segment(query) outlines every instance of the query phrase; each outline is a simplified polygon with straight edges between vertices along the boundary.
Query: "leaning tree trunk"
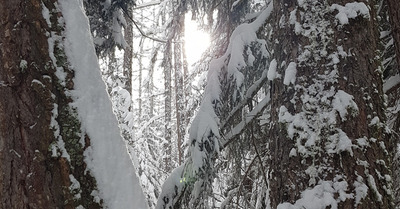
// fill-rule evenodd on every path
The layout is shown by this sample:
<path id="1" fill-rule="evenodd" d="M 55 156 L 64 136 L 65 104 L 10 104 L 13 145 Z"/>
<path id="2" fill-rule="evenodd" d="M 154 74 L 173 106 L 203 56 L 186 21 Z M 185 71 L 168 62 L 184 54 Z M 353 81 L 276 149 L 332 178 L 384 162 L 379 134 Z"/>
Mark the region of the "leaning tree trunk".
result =
<path id="1" fill-rule="evenodd" d="M 65 85 L 61 85 L 55 74 L 56 70 L 50 57 L 47 33 L 61 34 L 62 27 L 59 27 L 54 0 L 32 1 L 17 0 L 13 1 L 0 1 L 0 4 L 0 96 L 0 208 L 75 208 L 80 205 L 86 208 L 100 208 L 101 204 L 95 202 L 91 193 L 97 187 L 94 179 L 89 173 L 85 173 L 86 166 L 83 160 L 83 152 L 85 148 L 78 142 L 81 138 L 80 133 L 80 124 L 69 104 L 71 98 L 64 93 L 73 88 L 73 71 L 69 69 L 63 49 L 55 43 L 53 50 L 58 67 L 64 68 L 66 75 Z M 64 156 L 57 155 L 57 139 L 55 135 L 56 130 L 64 140 L 66 150 L 70 156 L 69 160 Z M 50 19 L 53 27 L 49 27 L 42 15 L 42 7 L 47 7 L 53 14 Z M 73 178 L 80 183 L 80 189 L 72 184 Z M 87 144 L 91 140 L 86 137 Z M 78 193 L 81 198 L 75 198 Z"/>
<path id="2" fill-rule="evenodd" d="M 378 37 L 374 7 L 373 2 L 363 1 L 347 4 L 354 1 L 340 0 L 299 1 L 295 0 L 281 1 L 275 0 L 271 30 L 272 58 L 277 64 L 277 77 L 271 82 L 271 120 L 272 127 L 270 131 L 270 199 L 272 208 L 279 206 L 285 208 L 291 205 L 301 208 L 310 208 L 313 203 L 322 208 L 332 208 L 337 204 L 342 208 L 392 208 L 390 168 L 390 153 L 386 148 L 392 146 L 389 134 L 385 131 L 384 124 L 386 120 L 379 59 L 377 57 Z M 348 15 L 348 11 L 354 12 L 355 16 Z"/>

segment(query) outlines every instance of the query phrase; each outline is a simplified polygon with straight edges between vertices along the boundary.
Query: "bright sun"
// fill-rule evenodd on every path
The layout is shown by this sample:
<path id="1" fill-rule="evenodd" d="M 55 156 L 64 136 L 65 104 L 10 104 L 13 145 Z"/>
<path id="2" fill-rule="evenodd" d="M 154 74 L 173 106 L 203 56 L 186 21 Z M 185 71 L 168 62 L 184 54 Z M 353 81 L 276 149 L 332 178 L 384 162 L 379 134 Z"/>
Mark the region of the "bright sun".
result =
<path id="1" fill-rule="evenodd" d="M 187 59 L 189 66 L 190 66 L 199 60 L 203 52 L 206 50 L 210 43 L 210 39 L 209 34 L 203 31 L 199 30 L 198 31 L 198 26 L 196 22 L 191 20 L 191 15 L 187 14 L 185 18 L 185 47 Z"/>

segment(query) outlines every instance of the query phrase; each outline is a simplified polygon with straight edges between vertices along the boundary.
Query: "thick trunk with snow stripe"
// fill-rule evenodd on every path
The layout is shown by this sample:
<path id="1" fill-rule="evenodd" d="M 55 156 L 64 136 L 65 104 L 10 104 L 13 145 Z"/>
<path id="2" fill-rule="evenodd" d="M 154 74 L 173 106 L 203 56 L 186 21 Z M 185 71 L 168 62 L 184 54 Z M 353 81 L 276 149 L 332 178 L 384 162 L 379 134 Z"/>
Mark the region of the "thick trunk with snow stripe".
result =
<path id="1" fill-rule="evenodd" d="M 87 20 L 81 2 L 74 0 L 63 1 L 45 0 L 43 1 L 1 1 L 0 6 L 0 30 L 6 32 L 0 34 L 0 98 L 0 165 L 0 208 L 128 208 L 134 205 L 138 208 L 146 208 L 146 204 L 125 145 L 121 138 L 116 119 L 112 112 L 111 105 L 101 77 L 97 59 Z"/>
<path id="2" fill-rule="evenodd" d="M 96 183 L 90 173 L 85 173 L 86 164 L 83 159 L 84 148 L 79 142 L 81 137 L 80 123 L 76 116 L 76 112 L 68 106 L 72 99 L 64 93 L 73 88 L 73 72 L 68 67 L 63 49 L 55 45 L 49 46 L 46 33 L 52 33 L 61 34 L 61 28 L 57 26 L 57 18 L 53 17 L 49 19 L 50 26 L 43 17 L 43 6 L 55 11 L 55 1 L 1 1 L 0 6 L 0 30 L 5 32 L 0 34 L 1 46 L 0 95 L 1 99 L 0 106 L 0 208 L 75 208 L 80 205 L 86 208 L 100 208 L 101 204 L 95 202 L 91 192 L 96 189 Z M 54 55 L 58 63 L 58 67 L 64 68 L 66 74 L 63 86 L 55 74 L 56 70 L 49 55 L 49 47 L 53 47 Z M 90 139 L 86 137 L 85 142 L 89 143 Z M 60 142 L 61 138 L 66 139 Z"/>
<path id="3" fill-rule="evenodd" d="M 274 53 L 271 58 L 277 61 L 276 73 L 280 74 L 282 78 L 273 78 L 271 90 L 271 113 L 270 148 L 271 154 L 270 187 L 271 208 L 338 208 L 392 208 L 390 161 L 391 154 L 387 148 L 391 146 L 390 135 L 385 129 L 385 116 L 380 64 L 377 58 L 378 38 L 374 5 L 365 1 L 358 2 L 344 1 L 301 1 L 289 0 L 287 1 L 274 1 L 274 9 L 271 34 Z"/>

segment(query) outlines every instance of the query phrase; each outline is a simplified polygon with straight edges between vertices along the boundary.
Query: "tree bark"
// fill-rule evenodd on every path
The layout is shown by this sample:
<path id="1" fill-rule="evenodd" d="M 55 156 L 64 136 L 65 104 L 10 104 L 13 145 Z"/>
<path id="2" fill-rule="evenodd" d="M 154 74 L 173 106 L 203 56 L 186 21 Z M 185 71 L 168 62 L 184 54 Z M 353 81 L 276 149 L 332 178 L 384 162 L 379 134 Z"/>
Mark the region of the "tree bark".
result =
<path id="1" fill-rule="evenodd" d="M 166 46 L 166 50 L 164 54 L 164 59 L 163 63 L 164 67 L 164 89 L 165 91 L 164 108 L 165 114 L 164 112 L 165 119 L 164 124 L 165 122 L 164 128 L 165 132 L 164 134 L 165 138 L 164 145 L 165 153 L 163 159 L 165 167 L 165 171 L 170 172 L 172 169 L 171 155 L 172 153 L 172 140 L 171 142 L 172 135 L 171 124 L 172 108 L 171 104 L 172 100 L 172 83 L 171 85 L 172 77 L 172 46 L 171 48 L 172 43 L 169 41 Z"/>
<path id="2" fill-rule="evenodd" d="M 392 28 L 392 34 L 394 41 L 396 55 L 396 59 L 399 67 L 400 65 L 400 2 L 396 0 L 387 0 L 388 7 L 389 13 L 389 19 L 391 23 Z M 399 74 L 400 72 L 400 67 L 398 70 Z"/>
<path id="3" fill-rule="evenodd" d="M 183 65 L 183 61 L 182 57 L 183 53 L 181 41 L 182 43 L 183 41 L 181 34 L 184 32 L 183 28 L 184 20 L 182 16 L 177 17 L 177 22 L 175 32 L 177 34 L 175 38 L 174 48 L 175 80 L 175 99 L 176 121 L 177 142 L 178 160 L 178 164 L 181 165 L 183 156 L 182 151 L 182 143 L 185 132 L 184 119 L 184 96 Z"/>
<path id="4" fill-rule="evenodd" d="M 86 208 L 100 208 L 101 204 L 94 201 L 91 193 L 96 187 L 96 183 L 90 173 L 85 173 L 86 166 L 83 160 L 83 152 L 85 148 L 78 142 L 81 138 L 80 125 L 69 105 L 72 100 L 64 93 L 73 88 L 73 71 L 69 69 L 63 49 L 55 45 L 53 50 L 59 67 L 63 67 L 67 74 L 65 86 L 60 84 L 55 73 L 55 69 L 50 58 L 47 32 L 62 33 L 63 28 L 58 26 L 58 16 L 54 0 L 35 1 L 0 1 L 0 68 L 0 139 L 0 208 L 13 208 L 17 209 L 32 208 L 75 208 L 80 205 Z M 70 159 L 56 155 L 52 152 L 56 139 L 54 130 L 56 122 L 60 135 L 64 139 L 65 149 L 70 153 Z M 42 7 L 47 7 L 51 12 L 52 27 L 48 26 L 42 15 Z M 80 183 L 80 187 L 77 191 L 71 187 L 73 177 Z M 90 139 L 86 136 L 86 144 L 90 144 Z M 78 193 L 81 198 L 75 198 Z M 54 113 L 58 111 L 58 117 Z"/>
<path id="5" fill-rule="evenodd" d="M 360 0 L 371 9 L 368 17 L 360 15 L 353 19 L 349 19 L 347 24 L 342 24 L 337 17 L 338 9 L 332 9 L 333 4 L 344 6 L 352 1 L 339 0 L 319 1 L 304 1 L 300 6 L 299 1 L 292 0 L 280 1 L 275 0 L 272 24 L 271 39 L 273 55 L 278 64 L 278 73 L 283 77 L 273 80 L 271 88 L 271 121 L 272 127 L 269 131 L 270 135 L 270 193 L 271 207 L 275 208 L 282 203 L 306 207 L 299 201 L 306 190 L 311 191 L 325 183 L 330 184 L 341 183 L 346 184 L 346 192 L 358 195 L 356 185 L 368 186 L 368 192 L 361 198 L 344 198 L 339 201 L 339 208 L 392 208 L 392 195 L 385 189 L 390 187 L 390 179 L 380 178 L 385 175 L 390 176 L 390 154 L 385 147 L 391 147 L 389 135 L 379 124 L 373 124 L 372 118 L 384 123 L 386 121 L 382 88 L 381 74 L 378 70 L 380 64 L 376 57 L 378 35 L 375 20 L 374 4 Z M 349 95 L 356 105 L 346 105 L 345 114 L 339 112 L 335 104 L 343 92 Z M 297 70 L 295 82 L 282 83 L 289 68 Z M 363 148 L 358 142 L 362 139 L 366 139 L 368 146 Z M 340 143 L 351 143 L 351 147 L 339 148 Z M 336 199 L 339 192 L 334 190 L 331 195 Z M 359 162 L 364 162 L 369 166 L 364 166 Z"/>
<path id="6" fill-rule="evenodd" d="M 124 31 L 124 37 L 126 41 L 128 46 L 124 51 L 124 63 L 123 61 L 124 76 L 126 80 L 125 83 L 125 87 L 126 89 L 130 94 L 132 97 L 132 69 L 133 49 L 133 24 L 131 20 L 130 22 L 128 16 L 124 18 L 129 21 L 127 21 L 127 26 Z M 129 15 L 132 15 L 132 8 L 128 8 Z M 132 109 L 131 107 L 130 110 Z"/>

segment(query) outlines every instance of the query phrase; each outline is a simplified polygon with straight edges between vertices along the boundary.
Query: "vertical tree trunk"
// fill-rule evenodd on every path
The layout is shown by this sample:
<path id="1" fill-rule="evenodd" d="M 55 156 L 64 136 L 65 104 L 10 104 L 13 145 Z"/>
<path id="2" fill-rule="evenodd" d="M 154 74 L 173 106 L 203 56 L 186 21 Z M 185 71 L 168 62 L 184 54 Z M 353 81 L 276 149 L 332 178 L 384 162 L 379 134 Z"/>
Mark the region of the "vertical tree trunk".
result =
<path id="1" fill-rule="evenodd" d="M 394 43 L 396 50 L 396 56 L 398 65 L 400 66 L 400 1 L 394 0 L 387 0 L 388 7 L 389 13 L 389 19 L 391 23 L 392 27 L 392 35 L 394 39 Z M 400 74 L 400 67 L 399 69 L 398 68 Z"/>
<path id="2" fill-rule="evenodd" d="M 0 95 L 0 166 L 0 208 L 75 208 L 80 205 L 86 208 L 100 208 L 101 204 L 94 201 L 91 192 L 96 189 L 96 182 L 89 172 L 85 173 L 86 166 L 83 160 L 83 152 L 85 148 L 78 142 L 81 138 L 80 124 L 69 104 L 72 100 L 65 92 L 73 88 L 73 71 L 69 69 L 64 51 L 55 43 L 53 50 L 58 67 L 62 67 L 66 73 L 65 85 L 61 85 L 55 73 L 55 69 L 50 58 L 47 33 L 62 34 L 63 27 L 59 27 L 54 0 L 34 1 L 24 1 L 20 0 L 10 1 L 2 0 L 0 4 Z M 61 150 L 53 149 L 57 141 L 56 136 L 64 139 L 66 151 L 70 154 L 70 158 L 56 154 Z M 42 15 L 43 6 L 50 9 L 52 27 L 50 29 Z M 72 186 L 75 179 L 80 183 L 80 188 Z M 59 130 L 59 135 L 55 136 L 55 129 Z M 90 139 L 86 137 L 86 142 L 90 145 Z M 80 198 L 75 198 L 76 194 L 80 194 Z"/>
<path id="3" fill-rule="evenodd" d="M 139 67 L 138 72 L 139 70 L 138 81 L 138 112 L 139 124 L 143 121 L 141 121 L 143 109 L 143 104 L 142 93 L 143 91 L 142 86 L 143 88 L 142 79 L 143 70 L 142 57 L 143 48 L 144 47 L 140 46 L 140 49 L 138 57 L 138 61 Z"/>
<path id="4" fill-rule="evenodd" d="M 124 31 L 124 36 L 127 43 L 127 46 L 124 52 L 123 69 L 124 76 L 126 80 L 125 82 L 125 86 L 126 90 L 130 93 L 132 99 L 132 68 L 133 48 L 133 25 L 132 21 L 129 21 L 129 17 L 125 17 L 126 21 L 127 19 L 127 26 Z M 127 10 L 130 16 L 131 14 L 132 16 L 132 8 L 128 8 Z"/>
<path id="5" fill-rule="evenodd" d="M 154 115 L 154 75 L 154 69 L 156 64 L 158 53 L 159 46 L 155 48 L 156 49 L 152 52 L 152 56 L 150 61 L 149 78 L 148 84 L 146 89 L 149 100 L 149 118 L 152 118 Z"/>
<path id="6" fill-rule="evenodd" d="M 183 31 L 183 26 L 184 18 L 181 16 L 177 18 L 178 23 L 176 24 L 175 33 L 177 34 L 175 37 L 174 51 L 175 77 L 175 98 L 176 120 L 177 143 L 178 159 L 179 166 L 182 162 L 183 153 L 182 155 L 182 142 L 185 130 L 184 121 L 184 100 L 183 67 L 183 61 L 182 56 L 183 54 L 181 41 L 182 43 L 183 41 L 181 34 Z"/>
<path id="7" fill-rule="evenodd" d="M 172 167 L 171 157 L 172 151 L 172 145 L 171 136 L 172 138 L 171 123 L 172 109 L 171 105 L 172 91 L 172 83 L 171 85 L 172 77 L 171 71 L 172 69 L 172 52 L 171 43 L 172 42 L 167 43 L 165 55 L 163 64 L 164 66 L 164 89 L 165 93 L 164 94 L 165 97 L 164 102 L 165 120 L 164 122 L 165 124 L 164 128 L 165 132 L 164 137 L 165 135 L 164 147 L 165 151 L 164 158 L 165 169 L 167 172 L 171 171 Z"/>
<path id="8" fill-rule="evenodd" d="M 385 122 L 384 102 L 379 61 L 376 57 L 378 35 L 375 20 L 374 4 L 363 1 L 356 7 L 370 10 L 357 11 L 357 18 L 348 18 L 348 22 L 339 19 L 346 15 L 342 11 L 351 1 L 340 0 L 318 1 L 275 0 L 270 41 L 273 45 L 273 58 L 277 63 L 277 70 L 281 77 L 272 81 L 271 92 L 271 113 L 270 148 L 271 152 L 270 197 L 272 207 L 292 205 L 308 208 L 313 203 L 307 200 L 311 195 L 316 204 L 321 204 L 328 208 L 339 202 L 339 208 L 391 208 L 390 179 L 390 154 L 386 148 L 391 146 L 389 136 L 380 124 Z M 317 200 L 333 198 L 332 202 L 317 203 Z M 336 186 L 342 185 L 343 189 Z"/>

